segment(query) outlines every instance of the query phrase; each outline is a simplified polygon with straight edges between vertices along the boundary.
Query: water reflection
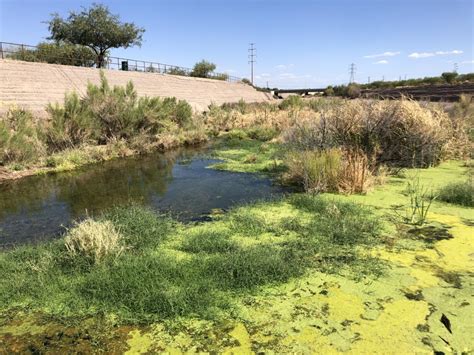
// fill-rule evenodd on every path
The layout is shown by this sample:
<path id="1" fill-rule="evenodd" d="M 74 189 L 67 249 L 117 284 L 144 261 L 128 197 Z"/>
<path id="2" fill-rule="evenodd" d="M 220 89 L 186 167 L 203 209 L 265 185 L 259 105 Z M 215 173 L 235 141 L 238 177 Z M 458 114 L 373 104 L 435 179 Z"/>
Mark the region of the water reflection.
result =
<path id="1" fill-rule="evenodd" d="M 283 192 L 281 188 L 272 185 L 268 180 L 252 175 L 217 171 L 205 168 L 213 161 L 200 158 L 202 151 L 190 149 L 139 158 L 118 160 L 88 167 L 80 171 L 44 176 L 31 177 L 16 181 L 0 184 L 0 245 L 8 245 L 52 237 L 64 231 L 64 226 L 69 225 L 72 220 L 80 218 L 87 214 L 95 215 L 112 206 L 123 205 L 133 202 L 151 206 L 158 211 L 171 213 L 183 220 L 189 220 L 201 217 L 215 208 L 227 209 L 234 204 L 272 196 Z"/>

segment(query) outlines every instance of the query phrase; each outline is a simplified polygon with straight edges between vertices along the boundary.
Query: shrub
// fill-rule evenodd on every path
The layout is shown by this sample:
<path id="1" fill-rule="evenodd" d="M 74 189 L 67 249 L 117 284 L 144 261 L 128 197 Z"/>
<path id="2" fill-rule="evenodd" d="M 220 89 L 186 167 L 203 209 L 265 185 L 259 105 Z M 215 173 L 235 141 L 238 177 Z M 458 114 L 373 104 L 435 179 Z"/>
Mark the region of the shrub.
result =
<path id="1" fill-rule="evenodd" d="M 251 128 L 247 129 L 247 134 L 249 138 L 258 140 L 263 141 L 268 141 L 274 138 L 279 134 L 278 130 L 272 127 L 256 126 Z"/>
<path id="2" fill-rule="evenodd" d="M 110 256 L 118 256 L 123 252 L 124 248 L 122 244 L 122 235 L 118 233 L 111 221 L 97 221 L 88 218 L 69 230 L 67 235 L 64 240 L 65 246 L 69 254 L 74 257 L 79 256 L 83 257 L 94 263 L 98 263 Z"/>
<path id="3" fill-rule="evenodd" d="M 84 46 L 62 43 L 44 43 L 39 43 L 35 49 L 23 49 L 8 55 L 7 57 L 11 59 L 21 60 L 33 62 L 42 62 L 54 64 L 58 64 L 91 67 L 95 65 L 96 56 L 92 49 Z"/>
<path id="4" fill-rule="evenodd" d="M 294 151 L 288 154 L 285 160 L 288 170 L 284 178 L 287 181 L 303 186 L 304 190 L 310 192 L 338 191 L 339 187 L 339 178 L 342 167 L 342 152 L 338 148 L 325 151 Z"/>
<path id="5" fill-rule="evenodd" d="M 359 85 L 354 83 L 348 85 L 347 90 L 346 96 L 350 98 L 356 98 L 360 97 L 361 93 L 361 89 Z"/>
<path id="6" fill-rule="evenodd" d="M 425 167 L 438 164 L 446 154 L 447 145 L 456 135 L 452 123 L 447 114 L 436 108 L 424 108 L 417 102 L 405 100 L 391 101 L 370 101 L 354 100 L 344 102 L 320 113 L 316 118 L 297 125 L 285 132 L 284 139 L 290 147 L 301 150 L 324 149 L 339 147 L 346 149 L 355 148 L 362 150 L 369 157 L 373 157 L 377 164 L 381 164 L 412 167 Z"/>
<path id="7" fill-rule="evenodd" d="M 285 163 L 288 169 L 283 178 L 287 182 L 299 185 L 303 187 L 305 191 L 314 193 L 327 192 L 360 193 L 366 192 L 373 182 L 373 174 L 367 157 L 362 151 L 354 149 L 344 151 L 334 148 L 326 150 L 314 150 L 292 151 L 286 156 Z"/>
<path id="8" fill-rule="evenodd" d="M 206 61 L 207 60 L 202 60 L 194 65 L 193 69 L 190 74 L 190 76 L 195 77 L 208 78 L 211 74 L 216 68 L 216 64 Z"/>
<path id="9" fill-rule="evenodd" d="M 463 206 L 470 207 L 474 207 L 474 184 L 471 176 L 471 178 L 467 180 L 468 181 L 451 183 L 441 188 L 438 193 L 438 199 L 442 201 Z"/>
<path id="10" fill-rule="evenodd" d="M 459 75 L 455 72 L 445 72 L 441 74 L 441 76 L 447 83 L 451 84 L 455 82 L 456 78 Z"/>
<path id="11" fill-rule="evenodd" d="M 46 130 L 46 140 L 48 145 L 53 151 L 57 151 L 77 146 L 90 141 L 96 141 L 100 135 L 100 128 L 98 123 L 93 116 L 91 111 L 85 108 L 77 94 L 74 92 L 65 95 L 63 106 L 48 104 L 47 111 L 51 118 L 50 122 Z"/>
<path id="12" fill-rule="evenodd" d="M 46 147 L 42 139 L 42 134 L 40 126 L 34 120 L 32 114 L 21 109 L 11 109 L 2 117 L 0 117 L 0 164 L 15 162 L 32 162 L 45 155 L 46 151 Z"/>
<path id="13" fill-rule="evenodd" d="M 178 67 L 173 67 L 169 69 L 166 69 L 166 74 L 182 76 L 188 76 L 188 74 L 185 69 L 182 69 Z"/>
<path id="14" fill-rule="evenodd" d="M 303 100 L 301 96 L 295 95 L 290 95 L 282 101 L 279 105 L 280 110 L 297 109 L 299 109 L 303 107 Z"/>

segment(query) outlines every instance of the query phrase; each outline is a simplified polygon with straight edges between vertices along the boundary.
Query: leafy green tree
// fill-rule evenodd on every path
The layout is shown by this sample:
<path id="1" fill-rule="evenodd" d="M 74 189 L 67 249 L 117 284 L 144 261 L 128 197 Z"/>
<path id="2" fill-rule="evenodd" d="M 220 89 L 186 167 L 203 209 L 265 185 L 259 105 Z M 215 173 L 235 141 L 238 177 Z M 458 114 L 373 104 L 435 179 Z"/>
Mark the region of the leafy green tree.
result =
<path id="1" fill-rule="evenodd" d="M 453 83 L 458 75 L 456 72 L 445 72 L 441 74 L 442 78 L 448 83 L 450 84 Z"/>
<path id="2" fill-rule="evenodd" d="M 73 44 L 86 46 L 92 49 L 96 55 L 96 63 L 98 67 L 102 67 L 104 63 L 106 52 L 112 48 L 126 48 L 136 45 L 140 46 L 142 42 L 142 36 L 145 30 L 132 23 L 122 23 L 117 15 L 111 14 L 107 6 L 98 4 L 94 4 L 89 8 L 82 8 L 82 11 L 78 12 L 71 11 L 66 19 L 61 18 L 58 14 L 54 14 L 48 23 L 48 27 L 51 35 L 48 39 L 60 42 L 62 41 Z"/>
<path id="3" fill-rule="evenodd" d="M 193 77 L 195 77 L 208 78 L 211 74 L 216 68 L 216 64 L 206 61 L 207 60 L 202 60 L 194 65 L 193 69 L 190 75 Z"/>

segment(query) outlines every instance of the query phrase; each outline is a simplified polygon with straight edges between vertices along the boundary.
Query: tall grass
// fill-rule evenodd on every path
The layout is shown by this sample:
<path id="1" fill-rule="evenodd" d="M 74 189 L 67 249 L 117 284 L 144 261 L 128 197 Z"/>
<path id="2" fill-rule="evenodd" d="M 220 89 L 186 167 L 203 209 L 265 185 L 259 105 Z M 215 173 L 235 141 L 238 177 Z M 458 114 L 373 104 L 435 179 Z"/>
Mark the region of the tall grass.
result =
<path id="1" fill-rule="evenodd" d="M 314 193 L 327 192 L 360 193 L 365 193 L 374 181 L 371 167 L 368 158 L 363 152 L 354 149 L 345 151 L 335 148 L 323 150 L 302 150 L 304 151 L 293 150 L 288 153 L 285 158 L 285 162 L 287 169 L 283 177 L 285 182 L 303 186 L 305 191 Z"/>

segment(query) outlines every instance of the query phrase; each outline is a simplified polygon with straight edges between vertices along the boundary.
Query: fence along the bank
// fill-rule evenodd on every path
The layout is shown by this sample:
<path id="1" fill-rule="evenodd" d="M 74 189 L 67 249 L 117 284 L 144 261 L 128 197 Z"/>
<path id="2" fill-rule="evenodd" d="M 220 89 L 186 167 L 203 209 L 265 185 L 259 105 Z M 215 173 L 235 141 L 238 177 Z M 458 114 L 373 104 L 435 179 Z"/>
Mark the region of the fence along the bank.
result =
<path id="1" fill-rule="evenodd" d="M 60 56 L 52 48 L 50 52 L 43 52 L 41 58 L 32 53 L 38 50 L 37 46 L 5 42 L 0 42 L 0 59 L 15 59 L 28 61 L 70 65 L 85 67 L 96 67 L 96 60 L 80 58 L 70 56 Z M 103 68 L 117 70 L 147 72 L 186 76 L 191 76 L 192 69 L 184 67 L 156 62 L 146 61 L 119 57 L 107 56 Z M 231 82 L 238 82 L 243 79 L 235 76 L 231 76 L 226 73 L 213 73 L 208 74 L 208 78 L 213 79 Z"/>

